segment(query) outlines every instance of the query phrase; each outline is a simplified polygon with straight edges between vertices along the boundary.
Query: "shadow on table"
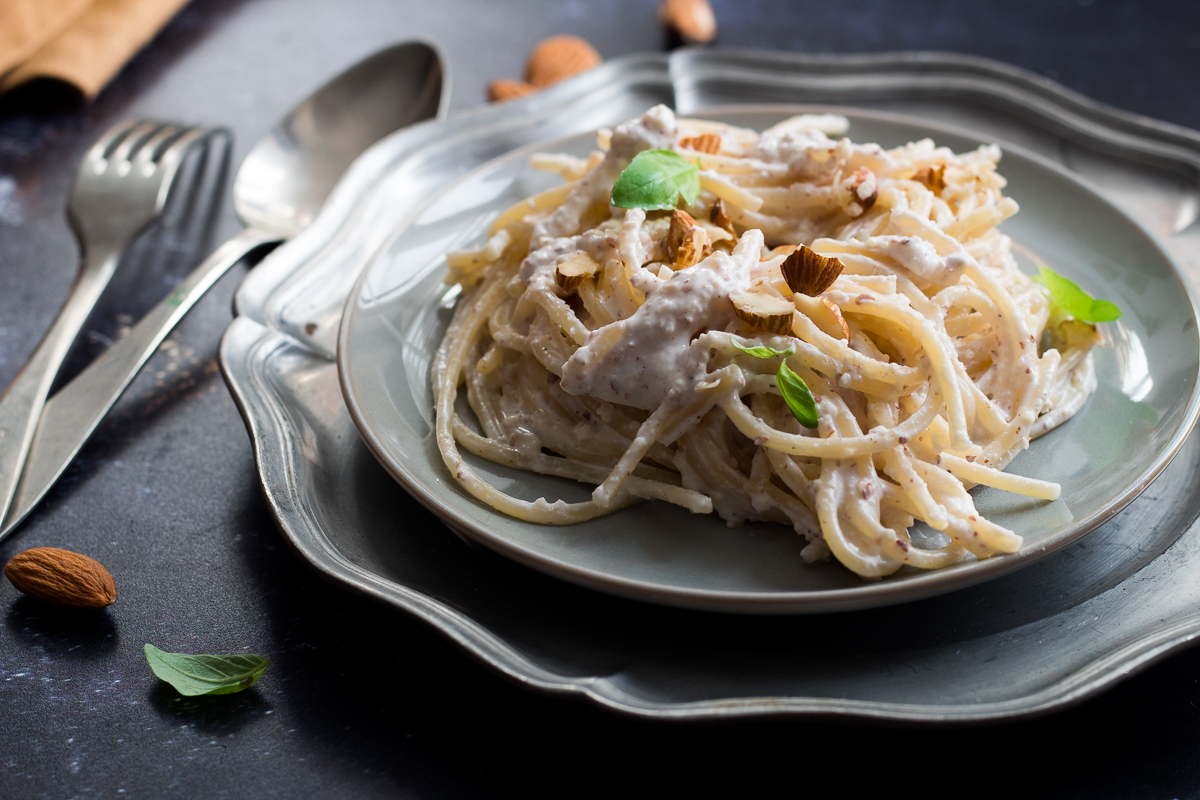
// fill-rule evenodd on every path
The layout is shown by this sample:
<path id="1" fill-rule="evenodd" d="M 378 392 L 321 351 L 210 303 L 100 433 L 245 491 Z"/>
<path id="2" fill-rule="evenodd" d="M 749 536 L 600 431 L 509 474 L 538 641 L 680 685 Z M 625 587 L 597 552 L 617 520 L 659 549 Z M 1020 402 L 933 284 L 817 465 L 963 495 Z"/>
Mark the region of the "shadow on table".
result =
<path id="1" fill-rule="evenodd" d="M 256 718 L 261 719 L 263 714 L 271 710 L 271 704 L 254 688 L 233 694 L 190 697 L 185 697 L 168 684 L 160 680 L 153 685 L 147 693 L 147 701 L 160 717 L 166 718 L 175 725 L 185 723 L 194 727 L 196 732 L 209 736 L 227 736 L 238 732 Z"/>
<path id="2" fill-rule="evenodd" d="M 86 660 L 110 654 L 116 649 L 119 639 L 117 625 L 106 610 L 81 610 L 58 608 L 27 597 L 21 597 L 10 607 L 5 623 L 15 639 L 27 645 L 41 647 L 50 657 Z"/>

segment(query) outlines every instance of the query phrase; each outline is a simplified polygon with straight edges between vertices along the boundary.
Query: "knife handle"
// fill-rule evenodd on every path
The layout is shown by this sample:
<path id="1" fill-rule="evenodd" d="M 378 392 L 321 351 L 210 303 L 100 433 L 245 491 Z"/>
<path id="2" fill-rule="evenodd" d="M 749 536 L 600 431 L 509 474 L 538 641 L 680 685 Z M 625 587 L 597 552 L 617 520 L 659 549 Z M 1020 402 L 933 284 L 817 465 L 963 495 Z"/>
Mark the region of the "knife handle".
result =
<path id="1" fill-rule="evenodd" d="M 247 228 L 221 246 L 187 276 L 183 282 L 144 316 L 127 334 L 112 345 L 91 364 L 45 403 L 14 497 L 0 529 L 0 539 L 4 538 L 33 508 L 60 476 L 132 380 L 174 327 L 209 288 L 233 266 L 255 252 L 277 244 L 282 240 L 278 235 Z"/>

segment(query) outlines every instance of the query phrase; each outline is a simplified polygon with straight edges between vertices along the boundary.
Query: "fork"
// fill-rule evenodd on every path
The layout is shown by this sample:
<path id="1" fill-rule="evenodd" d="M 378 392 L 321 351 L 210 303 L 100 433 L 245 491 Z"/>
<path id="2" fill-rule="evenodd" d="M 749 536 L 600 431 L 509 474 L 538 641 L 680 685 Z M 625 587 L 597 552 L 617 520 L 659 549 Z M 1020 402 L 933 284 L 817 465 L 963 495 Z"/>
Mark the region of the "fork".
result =
<path id="1" fill-rule="evenodd" d="M 77 170 L 66 213 L 79 242 L 82 254 L 80 271 L 66 301 L 48 332 L 0 399 L 0 519 L 5 515 L 14 495 L 43 407 L 50 389 L 74 341 L 116 269 L 124 250 L 148 224 L 163 212 L 174 181 L 190 149 L 216 134 L 229 135 L 221 129 L 208 129 L 132 119 L 114 125 L 87 151 Z"/>

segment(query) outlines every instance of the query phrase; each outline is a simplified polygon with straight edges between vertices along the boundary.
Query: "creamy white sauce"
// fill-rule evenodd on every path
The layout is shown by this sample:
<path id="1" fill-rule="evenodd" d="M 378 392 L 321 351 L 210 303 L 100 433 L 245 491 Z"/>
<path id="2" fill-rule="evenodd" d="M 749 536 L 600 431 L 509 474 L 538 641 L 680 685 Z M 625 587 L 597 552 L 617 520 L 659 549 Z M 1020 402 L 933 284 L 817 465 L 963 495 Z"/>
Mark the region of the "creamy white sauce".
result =
<path id="1" fill-rule="evenodd" d="M 735 318 L 729 294 L 747 288 L 752 264 L 756 264 L 761 245 L 761 232 L 748 230 L 731 255 L 718 251 L 694 266 L 675 273 L 652 293 L 632 316 L 592 333 L 584 346 L 579 348 L 564 366 L 561 387 L 570 394 L 584 395 L 652 411 L 667 401 L 686 402 L 706 376 L 710 344 L 699 335 L 706 330 L 725 330 Z"/>

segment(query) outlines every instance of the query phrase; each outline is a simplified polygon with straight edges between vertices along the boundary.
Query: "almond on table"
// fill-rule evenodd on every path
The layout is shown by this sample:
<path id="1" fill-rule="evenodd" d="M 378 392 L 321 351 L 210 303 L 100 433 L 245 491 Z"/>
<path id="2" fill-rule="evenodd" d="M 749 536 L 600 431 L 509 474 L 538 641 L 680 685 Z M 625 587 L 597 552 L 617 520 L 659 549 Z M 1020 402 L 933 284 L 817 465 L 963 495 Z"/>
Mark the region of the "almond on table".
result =
<path id="1" fill-rule="evenodd" d="M 659 9 L 659 19 L 667 29 L 678 35 L 683 42 L 697 44 L 709 42 L 715 38 L 717 31 L 716 19 L 708 0 L 664 0 Z"/>
<path id="2" fill-rule="evenodd" d="M 543 40 L 530 52 L 525 65 L 525 80 L 498 78 L 488 83 L 487 96 L 488 102 L 503 102 L 523 97 L 599 65 L 603 61 L 595 48 L 583 38 L 571 35 L 558 35 Z"/>
<path id="3" fill-rule="evenodd" d="M 47 547 L 36 547 L 25 551 L 12 558 L 5 567 L 5 574 L 17 589 L 33 598 L 58 606 L 83 609 L 98 609 L 113 604 L 117 598 L 117 590 L 112 576 L 99 562 L 85 555 L 62 549 Z"/>
<path id="4" fill-rule="evenodd" d="M 548 38 L 540 43 L 531 53 L 526 63 L 525 72 L 526 80 L 535 88 L 544 88 L 565 79 L 598 66 L 601 62 L 601 58 L 597 51 L 585 40 L 578 36 L 562 35 Z"/>

